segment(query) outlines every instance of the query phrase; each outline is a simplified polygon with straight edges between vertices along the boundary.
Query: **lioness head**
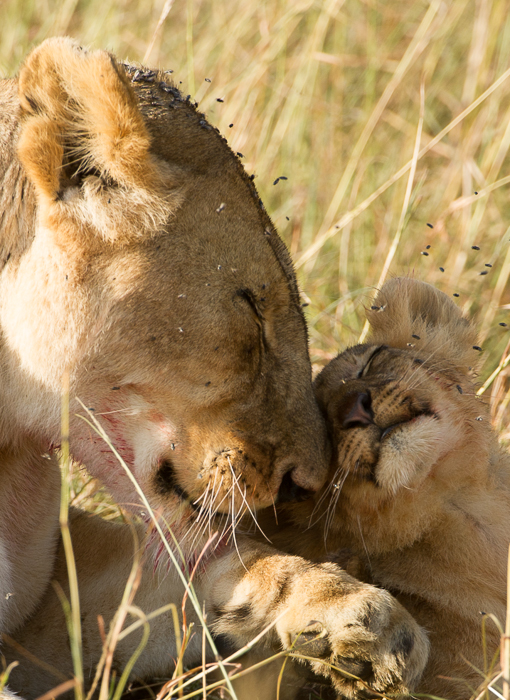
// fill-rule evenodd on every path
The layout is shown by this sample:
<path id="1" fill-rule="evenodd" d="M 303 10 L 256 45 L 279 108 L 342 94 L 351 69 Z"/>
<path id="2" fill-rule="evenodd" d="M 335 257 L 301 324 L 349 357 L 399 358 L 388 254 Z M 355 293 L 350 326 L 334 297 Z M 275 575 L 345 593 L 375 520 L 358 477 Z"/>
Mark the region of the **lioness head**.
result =
<path id="1" fill-rule="evenodd" d="M 107 52 L 88 53 L 68 39 L 50 39 L 30 54 L 16 83 L 2 85 L 12 104 L 12 118 L 1 123 L 4 152 L 16 162 L 5 177 L 14 204 L 2 236 L 4 266 L 0 315 L 5 386 L 9 385 L 11 437 L 16 430 L 29 431 L 47 443 L 59 444 L 59 411 L 62 375 L 67 370 L 71 381 L 71 446 L 73 455 L 104 481 L 119 502 L 134 505 L 140 500 L 115 457 L 102 440 L 77 414 L 84 414 L 75 396 L 94 412 L 155 508 L 160 508 L 169 523 L 192 521 L 198 511 L 231 513 L 305 495 L 319 488 L 325 477 L 325 427 L 313 395 L 305 324 L 291 261 L 238 158 L 194 106 L 162 74 L 119 64 Z M 18 151 L 20 164 L 9 150 L 11 138 Z"/>
<path id="2" fill-rule="evenodd" d="M 373 545 L 379 550 L 409 543 L 456 490 L 469 480 L 483 479 L 491 437 L 487 408 L 475 395 L 472 372 L 479 355 L 474 328 L 446 295 L 426 283 L 398 277 L 384 284 L 367 316 L 372 327 L 368 342 L 346 350 L 325 367 L 315 381 L 316 395 L 329 424 L 335 452 L 328 491 L 331 497 L 328 522 L 337 528 L 348 527 L 355 537 L 361 537 L 369 548 Z M 466 465 L 479 463 L 482 469 L 466 471 Z"/>

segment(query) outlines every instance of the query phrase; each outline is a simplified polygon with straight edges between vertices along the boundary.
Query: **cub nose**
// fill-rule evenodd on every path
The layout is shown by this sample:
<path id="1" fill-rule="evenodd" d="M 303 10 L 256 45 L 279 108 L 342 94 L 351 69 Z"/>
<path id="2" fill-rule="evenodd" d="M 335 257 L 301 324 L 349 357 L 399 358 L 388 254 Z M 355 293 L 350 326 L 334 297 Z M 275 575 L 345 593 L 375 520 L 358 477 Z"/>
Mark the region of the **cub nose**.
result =
<path id="1" fill-rule="evenodd" d="M 366 425 L 373 424 L 374 420 L 374 416 L 372 408 L 372 401 L 370 393 L 368 392 L 356 392 L 346 397 L 339 407 L 339 418 L 342 429 L 347 429 Z"/>
<path id="2" fill-rule="evenodd" d="M 311 498 L 314 492 L 303 488 L 294 482 L 292 476 L 292 470 L 288 470 L 283 477 L 279 489 L 277 499 L 277 503 L 282 503 L 294 501 L 303 501 Z"/>

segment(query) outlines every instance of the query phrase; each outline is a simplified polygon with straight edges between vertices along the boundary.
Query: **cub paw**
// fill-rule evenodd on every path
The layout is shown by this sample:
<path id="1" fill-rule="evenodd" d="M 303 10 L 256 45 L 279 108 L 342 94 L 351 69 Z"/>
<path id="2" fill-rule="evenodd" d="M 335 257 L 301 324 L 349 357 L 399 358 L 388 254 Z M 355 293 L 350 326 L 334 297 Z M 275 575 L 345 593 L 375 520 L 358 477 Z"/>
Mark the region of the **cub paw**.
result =
<path id="1" fill-rule="evenodd" d="M 328 677 L 341 697 L 352 698 L 364 697 L 369 692 L 407 694 L 416 686 L 427 662 L 429 646 L 425 633 L 406 610 L 387 592 L 358 582 L 337 569 L 334 575 L 330 564 L 312 569 L 294 583 L 292 592 L 287 601 L 287 611 L 277 624 L 277 630 L 284 647 L 292 649 L 296 657 L 308 662 L 315 673 Z"/>

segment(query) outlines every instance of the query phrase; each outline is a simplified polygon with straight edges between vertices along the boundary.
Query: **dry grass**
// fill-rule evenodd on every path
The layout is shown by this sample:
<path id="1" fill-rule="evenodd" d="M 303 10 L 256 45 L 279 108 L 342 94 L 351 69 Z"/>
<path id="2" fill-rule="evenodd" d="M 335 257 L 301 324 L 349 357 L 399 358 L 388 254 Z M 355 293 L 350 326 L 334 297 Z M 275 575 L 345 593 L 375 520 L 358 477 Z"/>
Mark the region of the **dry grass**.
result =
<path id="1" fill-rule="evenodd" d="M 476 319 L 481 331 L 481 390 L 490 396 L 494 424 L 504 441 L 510 441 L 510 365 L 505 364 L 510 348 L 510 76 L 497 83 L 510 66 L 510 17 L 507 0 L 416 0 L 315 0 L 151 0 L 1 0 L 0 74 L 12 75 L 29 48 L 48 36 L 67 33 L 96 48 L 108 47 L 120 57 L 174 70 L 176 84 L 196 97 L 212 122 L 227 136 L 233 149 L 242 153 L 247 171 L 255 173 L 260 194 L 294 257 L 306 301 L 313 360 L 320 366 L 344 346 L 358 341 L 364 325 L 363 307 L 385 275 L 411 274 L 432 283 L 450 295 L 455 294 L 462 309 Z M 89 483 L 76 499 L 88 500 L 95 488 Z M 96 497 L 96 509 L 110 507 Z"/>

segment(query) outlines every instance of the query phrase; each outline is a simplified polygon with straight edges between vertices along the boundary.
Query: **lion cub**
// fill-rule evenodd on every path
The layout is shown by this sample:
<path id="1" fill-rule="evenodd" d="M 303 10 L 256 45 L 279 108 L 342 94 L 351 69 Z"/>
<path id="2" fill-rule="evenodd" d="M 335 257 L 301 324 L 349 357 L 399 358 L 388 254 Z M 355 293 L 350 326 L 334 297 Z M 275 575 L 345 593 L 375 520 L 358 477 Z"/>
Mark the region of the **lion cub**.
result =
<path id="1" fill-rule="evenodd" d="M 500 447 L 491 426 L 488 405 L 476 396 L 472 369 L 479 355 L 474 328 L 446 295 L 426 283 L 399 277 L 385 283 L 367 315 L 372 329 L 367 343 L 346 350 L 325 367 L 315 381 L 316 396 L 328 421 L 335 453 L 329 482 L 316 502 L 312 522 L 325 523 L 325 549 L 340 552 L 349 571 L 389 590 L 429 633 L 431 656 L 417 691 L 451 699 L 467 699 L 482 680 L 481 673 L 497 651 L 500 636 L 494 622 L 487 620 L 487 663 L 483 658 L 481 613 L 492 613 L 503 623 L 505 615 L 507 554 L 510 537 L 510 458 Z M 303 535 L 309 540 L 308 553 L 317 548 L 316 537 Z"/>

